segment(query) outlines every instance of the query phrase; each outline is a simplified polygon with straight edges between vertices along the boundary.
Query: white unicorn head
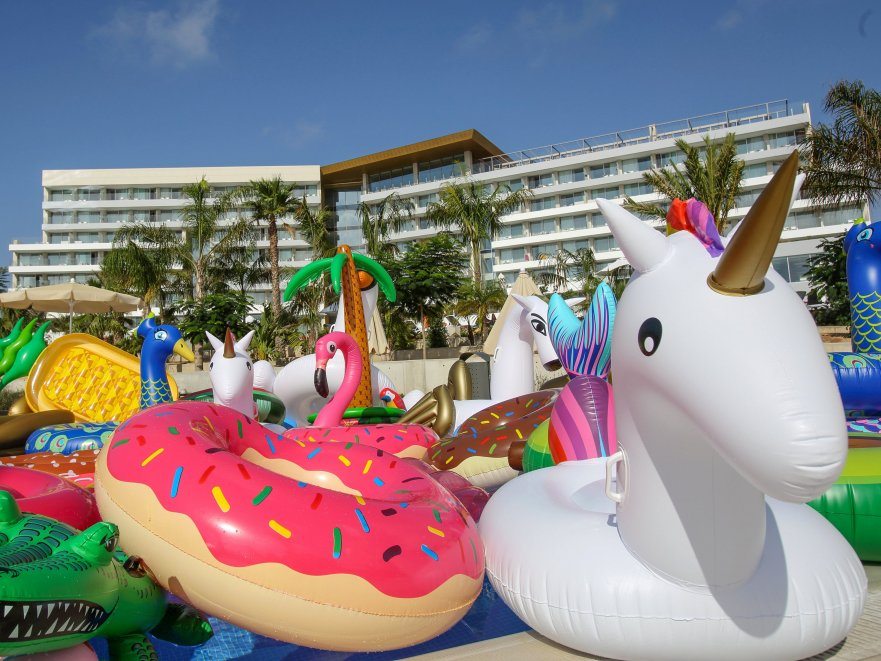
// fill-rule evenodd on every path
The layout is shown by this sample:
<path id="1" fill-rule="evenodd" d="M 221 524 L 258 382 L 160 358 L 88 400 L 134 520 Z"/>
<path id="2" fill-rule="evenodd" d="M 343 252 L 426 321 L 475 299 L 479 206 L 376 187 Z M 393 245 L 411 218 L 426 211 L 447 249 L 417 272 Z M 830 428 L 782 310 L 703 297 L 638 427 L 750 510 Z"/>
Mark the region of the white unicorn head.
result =
<path id="1" fill-rule="evenodd" d="M 253 398 L 254 376 L 253 364 L 247 352 L 255 331 L 250 331 L 241 340 L 236 341 L 231 331 L 227 329 L 224 343 L 207 331 L 206 334 L 215 352 L 209 364 L 209 370 L 215 403 L 231 408 L 251 417 L 255 417 L 256 410 Z"/>
<path id="2" fill-rule="evenodd" d="M 720 257 L 713 257 L 693 235 L 683 230 L 667 238 L 617 205 L 598 199 L 599 206 L 635 274 L 619 302 L 612 341 L 612 364 L 616 393 L 618 440 L 624 454 L 624 469 L 619 468 L 619 484 L 625 485 L 617 519 L 621 536 L 628 548 L 663 575 L 695 585 L 728 585 L 748 578 L 759 562 L 766 531 L 764 495 L 791 502 L 807 502 L 823 492 L 841 472 L 847 449 L 846 429 L 840 400 L 822 343 L 807 309 L 788 283 L 769 267 L 789 209 L 799 161 L 795 153 L 783 165 L 752 208 Z M 659 536 L 681 538 L 680 543 L 658 544 Z M 690 553 L 669 551 L 686 548 Z"/>
<path id="3" fill-rule="evenodd" d="M 549 337 L 548 324 L 548 304 L 536 295 L 523 296 L 512 293 L 513 298 L 523 309 L 520 326 L 521 339 L 533 342 L 542 364 L 548 372 L 560 369 L 560 361 Z"/>

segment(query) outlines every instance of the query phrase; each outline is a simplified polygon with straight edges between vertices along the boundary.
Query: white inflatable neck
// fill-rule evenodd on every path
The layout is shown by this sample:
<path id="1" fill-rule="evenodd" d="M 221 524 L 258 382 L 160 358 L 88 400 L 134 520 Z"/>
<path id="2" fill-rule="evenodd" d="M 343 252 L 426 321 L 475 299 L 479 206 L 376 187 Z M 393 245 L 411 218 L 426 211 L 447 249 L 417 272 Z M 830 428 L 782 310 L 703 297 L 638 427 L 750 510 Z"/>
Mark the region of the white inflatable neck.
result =
<path id="1" fill-rule="evenodd" d="M 617 524 L 622 541 L 635 556 L 657 573 L 674 582 L 695 587 L 714 587 L 738 584 L 751 577 L 759 563 L 765 543 L 766 509 L 764 494 L 750 484 L 715 451 L 703 432 L 677 410 L 676 405 L 650 385 L 641 383 L 631 375 L 622 373 L 615 385 L 617 392 L 627 392 L 627 397 L 616 397 L 616 422 L 619 446 L 625 453 L 625 463 L 618 466 L 619 491 L 624 490 L 624 499 L 617 509 Z M 631 409 L 627 402 L 640 402 L 639 409 Z"/>
<path id="2" fill-rule="evenodd" d="M 534 382 L 535 377 L 533 351 L 533 332 L 528 319 L 529 312 L 517 304 L 507 315 L 494 352 L 490 390 L 491 400 L 502 401 L 535 391 Z"/>

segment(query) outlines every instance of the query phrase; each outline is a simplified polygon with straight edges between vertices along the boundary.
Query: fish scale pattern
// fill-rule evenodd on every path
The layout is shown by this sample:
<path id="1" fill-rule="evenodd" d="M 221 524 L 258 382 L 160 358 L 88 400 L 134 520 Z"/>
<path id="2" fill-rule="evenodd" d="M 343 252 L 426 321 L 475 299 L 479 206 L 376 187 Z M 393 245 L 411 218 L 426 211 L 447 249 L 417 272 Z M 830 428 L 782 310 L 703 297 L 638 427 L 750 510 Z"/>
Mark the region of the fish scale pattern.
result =
<path id="1" fill-rule="evenodd" d="M 881 293 L 874 291 L 866 293 L 855 292 L 851 299 L 852 325 L 852 342 L 854 351 L 861 353 L 881 353 Z"/>

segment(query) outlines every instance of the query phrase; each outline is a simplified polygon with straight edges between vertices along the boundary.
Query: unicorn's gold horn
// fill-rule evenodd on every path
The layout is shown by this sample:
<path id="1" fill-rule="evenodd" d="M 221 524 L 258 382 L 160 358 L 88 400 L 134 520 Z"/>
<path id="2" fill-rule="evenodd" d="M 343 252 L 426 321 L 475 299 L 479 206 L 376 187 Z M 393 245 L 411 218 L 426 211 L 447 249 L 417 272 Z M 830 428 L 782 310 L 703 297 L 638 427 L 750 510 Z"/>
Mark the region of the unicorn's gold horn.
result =
<path id="1" fill-rule="evenodd" d="M 223 358 L 236 358 L 235 347 L 235 339 L 230 329 L 227 327 L 225 337 Z"/>
<path id="2" fill-rule="evenodd" d="M 754 294 L 762 290 L 765 277 L 781 235 L 790 206 L 799 163 L 798 152 L 794 151 L 784 162 L 749 211 L 723 253 L 714 271 L 708 278 L 708 285 L 716 291 L 724 294 L 743 296 Z"/>

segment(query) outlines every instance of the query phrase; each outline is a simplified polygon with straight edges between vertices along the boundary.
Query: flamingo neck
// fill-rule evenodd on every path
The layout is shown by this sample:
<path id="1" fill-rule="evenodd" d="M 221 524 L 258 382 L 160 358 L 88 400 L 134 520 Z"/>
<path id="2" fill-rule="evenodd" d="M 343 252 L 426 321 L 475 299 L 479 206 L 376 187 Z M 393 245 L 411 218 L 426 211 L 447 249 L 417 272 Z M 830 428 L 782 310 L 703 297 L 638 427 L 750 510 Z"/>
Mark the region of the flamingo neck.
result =
<path id="1" fill-rule="evenodd" d="M 337 342 L 338 349 L 344 351 L 345 365 L 345 371 L 342 383 L 338 390 L 321 410 L 313 423 L 315 427 L 332 427 L 341 425 L 344 413 L 358 390 L 362 374 L 362 361 L 358 345 L 347 339 Z"/>

